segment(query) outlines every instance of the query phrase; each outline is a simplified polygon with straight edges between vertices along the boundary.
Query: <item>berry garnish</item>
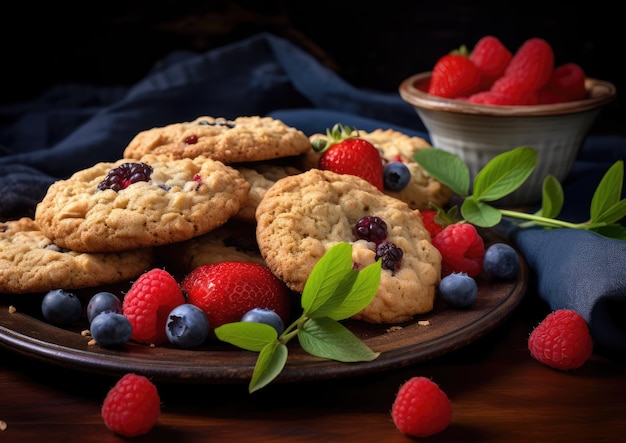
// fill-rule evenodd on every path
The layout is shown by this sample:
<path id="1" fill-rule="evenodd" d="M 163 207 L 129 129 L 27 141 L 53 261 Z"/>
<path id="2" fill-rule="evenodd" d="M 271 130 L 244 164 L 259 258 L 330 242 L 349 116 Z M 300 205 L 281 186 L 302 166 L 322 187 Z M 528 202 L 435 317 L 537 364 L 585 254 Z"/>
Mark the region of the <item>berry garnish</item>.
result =
<path id="1" fill-rule="evenodd" d="M 383 181 L 385 189 L 391 191 L 399 191 L 405 188 L 410 183 L 411 175 L 409 168 L 402 162 L 394 161 L 386 164 L 383 170 Z"/>
<path id="2" fill-rule="evenodd" d="M 209 336 L 209 322 L 205 313 L 198 307 L 192 304 L 186 303 L 178 306 L 173 309 L 168 316 L 166 324 L 166 334 L 170 343 L 182 348 L 194 348 L 203 344 Z"/>
<path id="3" fill-rule="evenodd" d="M 130 321 L 122 314 L 110 311 L 106 311 L 98 314 L 93 320 L 90 325 L 90 332 L 92 337 L 98 344 L 104 347 L 112 347 L 124 345 L 130 340 L 132 332 L 132 327 Z"/>
<path id="4" fill-rule="evenodd" d="M 97 315 L 103 312 L 109 311 L 117 313 L 122 313 L 122 302 L 115 294 L 105 291 L 97 293 L 90 298 L 87 308 L 87 317 L 90 324 Z"/>
<path id="5" fill-rule="evenodd" d="M 285 328 L 284 323 L 280 316 L 274 311 L 270 309 L 258 308 L 254 308 L 243 315 L 241 319 L 242 322 L 249 322 L 262 323 L 271 326 L 276 330 L 278 335 L 282 334 Z"/>
<path id="6" fill-rule="evenodd" d="M 403 254 L 403 250 L 391 242 L 385 241 L 377 245 L 376 252 L 376 260 L 381 259 L 382 268 L 392 271 L 392 272 L 396 270 L 400 267 Z"/>
<path id="7" fill-rule="evenodd" d="M 481 81 L 480 90 L 488 90 L 496 79 L 502 76 L 506 68 L 512 57 L 512 54 L 506 46 L 495 36 L 488 35 L 481 38 L 475 45 L 469 57 L 472 62 L 477 66 L 481 74 Z"/>
<path id="8" fill-rule="evenodd" d="M 517 78 L 528 90 L 536 92 L 544 86 L 548 81 L 554 68 L 554 54 L 551 45 L 543 39 L 539 38 L 530 38 L 520 46 L 511 59 L 505 71 L 504 76 Z"/>
<path id="9" fill-rule="evenodd" d="M 593 352 L 593 343 L 588 326 L 583 317 L 574 310 L 566 309 L 558 309 L 547 315 L 543 321 L 531 332 L 528 341 L 528 347 L 532 357 L 541 363 L 556 369 L 565 370 L 575 369 L 583 365 Z"/>
<path id="10" fill-rule="evenodd" d="M 478 91 L 480 85 L 481 77 L 480 71 L 476 66 L 466 55 L 460 54 L 447 54 L 440 58 L 436 63 L 433 69 L 429 87 L 427 93 L 442 97 L 449 98 L 468 97 L 472 94 Z"/>
<path id="11" fill-rule="evenodd" d="M 465 273 L 451 273 L 441 279 L 438 289 L 440 298 L 451 307 L 458 309 L 468 308 L 477 298 L 478 290 L 476 281 Z"/>
<path id="12" fill-rule="evenodd" d="M 570 101 L 581 100 L 585 98 L 587 94 L 585 83 L 586 75 L 582 68 L 578 65 L 574 63 L 568 63 L 555 67 L 548 82 L 543 89 L 539 91 L 540 97 L 546 97 L 547 90 L 553 94 L 553 97 L 557 97 L 562 101 Z"/>
<path id="13" fill-rule="evenodd" d="M 378 244 L 385 240 L 387 236 L 387 225 L 384 220 L 376 216 L 363 216 L 357 223 L 355 228 L 357 237 L 360 239 L 372 242 Z"/>
<path id="14" fill-rule="evenodd" d="M 147 377 L 128 372 L 110 389 L 105 398 L 101 410 L 101 414 L 108 429 L 122 436 L 132 437 L 148 433 L 156 423 L 160 414 L 160 398 L 156 387 Z"/>
<path id="15" fill-rule="evenodd" d="M 332 129 L 327 129 L 328 140 L 317 139 L 312 142 L 313 150 L 323 153 L 319 160 L 319 169 L 328 170 L 342 174 L 348 174 L 360 177 L 377 187 L 381 191 L 383 191 L 383 163 L 378 149 L 370 142 L 358 136 L 358 132 L 340 124 L 336 124 Z"/>
<path id="16" fill-rule="evenodd" d="M 478 233 L 475 227 L 469 223 L 456 223 L 446 227 L 438 234 L 432 238 L 432 244 L 438 249 L 442 256 L 442 276 L 455 272 L 463 272 L 471 277 L 475 277 L 482 271 L 484 252 L 485 252 L 483 239 Z"/>
<path id="17" fill-rule="evenodd" d="M 155 268 L 141 275 L 133 284 L 124 298 L 122 306 L 123 313 L 130 320 L 132 327 L 132 339 L 138 342 L 146 344 L 161 344 L 167 342 L 165 326 L 169 313 L 176 307 L 186 302 L 185 298 L 178 284 L 172 275 L 162 269 Z"/>
<path id="18" fill-rule="evenodd" d="M 254 308 L 260 307 L 274 310 L 285 322 L 289 320 L 291 312 L 291 295 L 286 285 L 275 276 L 271 272 L 266 266 L 249 262 L 221 262 L 199 266 L 189 273 L 180 284 L 187 295 L 188 302 L 195 305 L 204 311 L 208 319 L 211 331 L 223 324 L 240 320 L 245 313 Z"/>
<path id="19" fill-rule="evenodd" d="M 132 184 L 141 181 L 149 181 L 154 168 L 149 165 L 141 162 L 138 163 L 125 163 L 109 171 L 104 179 L 98 184 L 97 189 L 100 190 L 111 189 L 117 192 L 128 187 Z"/>
<path id="20" fill-rule="evenodd" d="M 80 299 L 74 294 L 61 289 L 56 289 L 48 292 L 42 300 L 41 307 L 44 318 L 49 322 L 58 325 L 68 325 L 79 320 L 82 313 L 82 305 Z"/>
<path id="21" fill-rule="evenodd" d="M 432 239 L 440 232 L 444 229 L 443 225 L 439 223 L 439 221 L 437 217 L 438 213 L 437 211 L 428 209 L 428 210 L 419 211 L 424 225 L 430 234 Z"/>
<path id="22" fill-rule="evenodd" d="M 486 249 L 483 261 L 483 268 L 487 274 L 495 278 L 508 279 L 512 278 L 517 275 L 519 268 L 519 257 L 515 249 L 510 245 L 503 243 L 494 243 Z"/>
<path id="23" fill-rule="evenodd" d="M 392 405 L 391 415 L 394 423 L 398 430 L 407 435 L 414 437 L 427 437 L 439 433 L 448 427 L 452 419 L 452 408 L 450 400 L 437 384 L 425 377 L 419 376 L 410 379 L 401 386 Z"/>

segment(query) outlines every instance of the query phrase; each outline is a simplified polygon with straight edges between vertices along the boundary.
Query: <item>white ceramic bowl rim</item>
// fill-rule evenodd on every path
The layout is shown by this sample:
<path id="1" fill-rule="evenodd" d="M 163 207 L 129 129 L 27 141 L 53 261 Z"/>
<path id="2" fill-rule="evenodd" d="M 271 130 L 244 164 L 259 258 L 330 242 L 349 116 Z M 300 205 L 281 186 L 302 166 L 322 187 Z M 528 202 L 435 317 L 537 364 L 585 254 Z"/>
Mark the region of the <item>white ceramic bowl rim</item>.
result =
<path id="1" fill-rule="evenodd" d="M 585 84 L 588 94 L 588 98 L 581 100 L 564 103 L 521 106 L 501 106 L 476 104 L 464 101 L 440 97 L 429 94 L 417 88 L 414 84 L 426 81 L 431 76 L 432 70 L 411 76 L 402 82 L 399 89 L 401 97 L 414 107 L 467 114 L 486 115 L 497 117 L 512 116 L 522 117 L 527 116 L 532 117 L 544 115 L 555 115 L 582 112 L 601 107 L 615 99 L 616 95 L 616 88 L 611 82 L 586 77 Z"/>

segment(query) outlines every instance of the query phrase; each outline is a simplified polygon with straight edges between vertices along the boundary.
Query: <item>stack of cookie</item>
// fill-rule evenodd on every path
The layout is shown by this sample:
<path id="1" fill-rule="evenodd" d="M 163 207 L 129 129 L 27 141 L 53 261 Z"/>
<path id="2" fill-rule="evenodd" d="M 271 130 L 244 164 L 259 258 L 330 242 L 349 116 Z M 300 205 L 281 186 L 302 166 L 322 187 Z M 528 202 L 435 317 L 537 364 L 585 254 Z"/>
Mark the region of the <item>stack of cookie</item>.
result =
<path id="1" fill-rule="evenodd" d="M 366 241 L 356 241 L 353 231 L 356 221 L 367 214 L 384 218 L 389 226 L 389 238 L 404 250 L 403 265 L 397 272 L 383 271 L 378 297 L 357 318 L 374 323 L 395 323 L 432 309 L 436 284 L 440 277 L 440 255 L 432 245 L 418 213 L 431 202 L 443 206 L 451 196 L 450 191 L 424 172 L 411 156 L 416 150 L 430 147 L 424 140 L 389 130 L 358 134 L 380 148 L 383 158 L 405 161 L 413 174 L 409 186 L 404 191 L 383 193 L 360 178 L 320 170 L 308 136 L 278 120 L 267 117 L 252 116 L 229 119 L 206 117 L 139 132 L 130 142 L 117 162 L 102 162 L 53 184 L 37 207 L 34 218 L 0 223 L 0 293 L 37 293 L 56 288 L 77 289 L 128 281 L 157 264 L 185 274 L 203 264 L 224 261 L 250 261 L 265 264 L 295 292 L 301 292 L 311 269 L 328 248 L 340 241 L 353 243 L 355 263 L 365 266 L 376 259 Z"/>

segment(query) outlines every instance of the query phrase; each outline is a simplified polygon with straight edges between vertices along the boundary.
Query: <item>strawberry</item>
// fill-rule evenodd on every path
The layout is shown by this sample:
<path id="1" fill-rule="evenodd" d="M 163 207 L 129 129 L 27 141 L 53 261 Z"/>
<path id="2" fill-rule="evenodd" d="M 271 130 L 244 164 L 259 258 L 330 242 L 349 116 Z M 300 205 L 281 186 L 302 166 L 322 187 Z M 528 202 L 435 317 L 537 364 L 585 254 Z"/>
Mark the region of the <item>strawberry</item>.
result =
<path id="1" fill-rule="evenodd" d="M 188 274 L 182 281 L 181 286 L 186 293 L 188 302 L 202 309 L 207 316 L 211 333 L 217 327 L 227 323 L 240 321 L 243 315 L 254 308 L 263 308 L 275 311 L 285 323 L 289 320 L 291 312 L 291 295 L 285 284 L 275 276 L 271 272 L 267 267 L 256 263 L 246 262 L 221 262 L 210 264 L 201 265 Z"/>
<path id="2" fill-rule="evenodd" d="M 470 59 L 478 68 L 481 74 L 481 90 L 489 90 L 494 81 L 502 76 L 512 57 L 512 54 L 497 37 L 488 35 L 481 38 L 474 47 L 470 55 Z"/>
<path id="3" fill-rule="evenodd" d="M 141 275 L 133 284 L 128 292 L 124 297 L 122 305 L 122 312 L 130 321 L 132 328 L 131 339 L 144 344 L 162 344 L 168 341 L 165 327 L 169 313 L 176 307 L 186 302 L 185 298 L 177 282 L 172 275 L 163 269 L 155 268 Z"/>
<path id="4" fill-rule="evenodd" d="M 471 95 L 479 90 L 481 78 L 481 73 L 474 63 L 466 56 L 462 54 L 453 53 L 442 56 L 434 66 L 428 91 L 429 94 L 447 98 L 457 98 Z"/>
<path id="5" fill-rule="evenodd" d="M 323 153 L 319 160 L 319 169 L 328 170 L 342 174 L 348 174 L 360 177 L 377 187 L 381 191 L 383 191 L 383 164 L 380 153 L 372 143 L 358 136 L 358 132 L 340 124 L 336 124 L 332 129 L 327 129 L 326 134 L 329 140 L 317 139 L 312 142 L 313 150 Z"/>
<path id="6" fill-rule="evenodd" d="M 428 210 L 419 211 L 424 225 L 430 234 L 432 239 L 435 236 L 445 228 L 441 225 L 436 218 L 438 214 L 437 211 L 428 209 Z"/>
<path id="7" fill-rule="evenodd" d="M 532 357 L 541 363 L 556 369 L 564 370 L 575 369 L 583 365 L 593 352 L 593 342 L 586 322 L 583 317 L 574 310 L 566 309 L 558 309 L 549 314 L 545 318 L 531 333 L 528 340 L 528 347 Z"/>
<path id="8" fill-rule="evenodd" d="M 393 402 L 391 413 L 393 421 L 399 431 L 413 437 L 427 437 L 441 432 L 448 427 L 452 420 L 452 406 L 448 397 L 437 384 L 428 378 L 421 376 L 411 378 L 400 387 Z"/>
<path id="9" fill-rule="evenodd" d="M 521 80 L 527 89 L 535 92 L 541 89 L 548 81 L 554 68 L 554 55 L 553 50 L 549 43 L 540 38 L 530 38 L 523 43 L 512 57 L 505 71 L 504 76 L 509 77 L 515 77 Z"/>

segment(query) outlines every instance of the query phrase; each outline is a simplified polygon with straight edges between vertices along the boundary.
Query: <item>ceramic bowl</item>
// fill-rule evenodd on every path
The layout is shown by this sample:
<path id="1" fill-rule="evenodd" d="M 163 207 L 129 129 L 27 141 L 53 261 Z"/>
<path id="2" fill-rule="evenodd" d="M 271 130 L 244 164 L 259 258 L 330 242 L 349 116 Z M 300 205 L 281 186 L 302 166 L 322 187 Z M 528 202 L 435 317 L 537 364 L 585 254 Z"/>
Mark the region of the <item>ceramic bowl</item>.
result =
<path id="1" fill-rule="evenodd" d="M 564 103 L 522 106 L 495 106 L 475 104 L 465 101 L 439 97 L 426 93 L 432 72 L 425 72 L 408 77 L 398 88 L 402 99 L 413 106 L 428 132 L 433 146 L 457 155 L 467 164 L 472 179 L 489 160 L 498 154 L 520 146 L 530 146 L 538 152 L 537 166 L 525 183 L 517 191 L 494 203 L 500 206 L 530 205 L 540 202 L 544 177 L 550 174 L 562 183 L 570 171 L 584 140 L 603 107 L 616 97 L 616 88 L 612 83 L 592 78 L 586 78 L 587 99 Z"/>

